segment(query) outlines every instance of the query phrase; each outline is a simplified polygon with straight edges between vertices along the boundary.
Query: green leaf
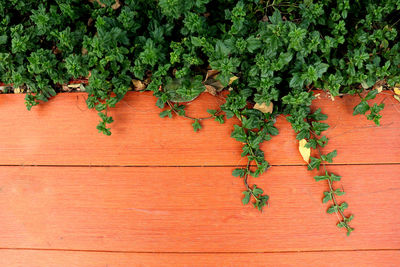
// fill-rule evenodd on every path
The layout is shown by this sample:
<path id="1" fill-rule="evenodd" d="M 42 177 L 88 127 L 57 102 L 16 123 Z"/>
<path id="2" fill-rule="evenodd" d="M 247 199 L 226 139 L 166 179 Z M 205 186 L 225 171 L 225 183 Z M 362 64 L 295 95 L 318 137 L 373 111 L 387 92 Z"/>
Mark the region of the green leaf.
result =
<path id="1" fill-rule="evenodd" d="M 344 202 L 339 206 L 339 210 L 343 212 L 344 210 L 348 208 L 348 204 L 345 202 Z"/>
<path id="2" fill-rule="evenodd" d="M 352 221 L 354 217 L 354 215 L 350 215 L 349 217 L 345 218 L 344 219 L 345 222 L 348 223 Z"/>
<path id="3" fill-rule="evenodd" d="M 375 123 L 375 124 L 379 126 L 380 124 L 380 120 L 382 117 L 383 116 L 378 113 L 383 110 L 384 106 L 384 103 L 377 105 L 377 103 L 373 103 L 375 104 L 371 107 L 370 108 L 370 114 L 367 115 L 367 119 L 369 120 L 373 120 Z"/>
<path id="4" fill-rule="evenodd" d="M 325 203 L 331 200 L 332 200 L 332 196 L 331 192 L 325 191 L 324 194 L 323 203 Z"/>
<path id="5" fill-rule="evenodd" d="M 326 115 L 321 113 L 321 108 L 318 108 L 313 114 L 309 115 L 309 119 L 310 118 L 317 121 L 325 120 L 329 117 Z"/>
<path id="6" fill-rule="evenodd" d="M 302 129 L 296 136 L 296 138 L 297 140 L 308 139 L 310 138 L 310 133 L 308 129 Z"/>
<path id="7" fill-rule="evenodd" d="M 232 175 L 235 177 L 244 177 L 244 176 L 246 173 L 246 169 L 240 168 L 236 168 L 238 169 L 234 169 L 232 172 Z"/>
<path id="8" fill-rule="evenodd" d="M 340 181 L 341 177 L 341 176 L 336 175 L 332 173 L 331 174 L 329 178 L 331 182 L 338 181 Z"/>
<path id="9" fill-rule="evenodd" d="M 354 107 L 353 111 L 353 115 L 364 114 L 370 109 L 370 107 L 366 101 L 362 100 L 358 105 Z"/>
<path id="10" fill-rule="evenodd" d="M 260 48 L 262 43 L 261 42 L 259 39 L 254 37 L 255 36 L 251 36 L 246 40 L 247 42 L 247 48 L 250 53 L 252 53 L 259 48 Z"/>
<path id="11" fill-rule="evenodd" d="M 345 192 L 339 189 L 336 189 L 334 192 L 334 194 L 338 195 L 336 196 L 341 196 L 345 194 Z"/>
<path id="12" fill-rule="evenodd" d="M 347 230 L 347 236 L 349 236 L 350 235 L 353 230 L 354 232 L 354 228 L 348 227 Z"/>
<path id="13" fill-rule="evenodd" d="M 263 194 L 263 190 L 261 188 L 257 188 L 256 184 L 255 186 L 254 184 L 253 190 L 253 194 L 257 196 Z"/>
<path id="14" fill-rule="evenodd" d="M 282 19 L 281 14 L 276 8 L 272 16 L 269 17 L 270 20 L 272 24 L 278 24 L 282 22 Z"/>
<path id="15" fill-rule="evenodd" d="M 247 136 L 243 127 L 237 126 L 239 125 L 234 125 L 234 129 L 232 133 L 231 132 L 231 137 L 236 139 L 237 141 L 245 143 L 246 141 L 247 143 Z"/>
<path id="16" fill-rule="evenodd" d="M 316 70 L 318 78 L 321 78 L 323 73 L 325 73 L 327 70 L 329 66 L 328 64 L 324 63 L 319 63 L 315 65 Z"/>
<path id="17" fill-rule="evenodd" d="M 311 138 L 311 140 L 310 138 L 305 146 L 307 148 L 311 148 L 316 149 L 317 145 L 317 140 L 313 138 Z"/>
<path id="18" fill-rule="evenodd" d="M 196 132 L 202 128 L 202 127 L 198 120 L 196 119 L 192 125 L 195 132 Z"/>
<path id="19" fill-rule="evenodd" d="M 249 191 L 245 191 L 243 192 L 244 196 L 242 200 L 243 205 L 245 205 L 249 203 L 250 199 L 250 193 Z"/>
<path id="20" fill-rule="evenodd" d="M 274 126 L 273 127 L 273 123 L 269 122 L 265 124 L 264 125 L 264 129 L 266 129 L 266 132 L 271 135 L 274 136 L 278 135 L 279 134 L 279 130 Z"/>
<path id="21" fill-rule="evenodd" d="M 328 144 L 328 140 L 329 140 L 326 136 L 322 136 L 319 140 L 317 140 L 318 145 L 322 147 L 324 147 Z"/>
<path id="22" fill-rule="evenodd" d="M 326 131 L 329 127 L 329 125 L 328 124 L 314 121 L 312 123 L 312 129 L 316 135 L 320 135 L 322 131 Z"/>
<path id="23" fill-rule="evenodd" d="M 329 207 L 327 211 L 328 214 L 332 214 L 338 211 L 338 206 L 337 205 L 333 205 Z"/>
<path id="24" fill-rule="evenodd" d="M 268 195 L 259 195 L 258 198 L 254 204 L 253 202 L 253 206 L 259 210 L 260 211 L 262 211 L 262 208 L 267 204 L 269 197 Z"/>
<path id="25" fill-rule="evenodd" d="M 224 124 L 225 120 L 224 119 L 224 115 L 219 115 L 214 117 L 215 121 L 219 122 L 220 124 Z"/>
<path id="26" fill-rule="evenodd" d="M 289 86 L 292 88 L 299 88 L 303 87 L 305 80 L 300 74 L 296 73 L 294 73 L 290 81 Z"/>
<path id="27" fill-rule="evenodd" d="M 7 35 L 1 35 L 0 38 L 0 45 L 2 45 L 6 44 L 8 39 Z"/>
<path id="28" fill-rule="evenodd" d="M 165 105 L 165 101 L 164 101 L 160 98 L 158 98 L 156 102 L 156 106 L 162 109 L 162 107 L 163 109 Z"/>
<path id="29" fill-rule="evenodd" d="M 333 161 L 333 158 L 337 156 L 337 151 L 335 150 L 325 155 L 321 155 L 321 159 L 330 163 L 334 162 Z"/>
<path id="30" fill-rule="evenodd" d="M 364 99 L 366 100 L 370 100 L 375 98 L 378 93 L 379 92 L 375 89 L 370 91 L 369 91 L 367 95 L 366 95 Z"/>
<path id="31" fill-rule="evenodd" d="M 195 36 L 191 36 L 191 44 L 192 42 L 193 46 L 198 47 L 202 46 L 202 42 L 201 38 Z"/>
<path id="32" fill-rule="evenodd" d="M 291 52 L 288 52 L 284 53 L 280 53 L 279 60 L 280 61 L 285 65 L 289 63 L 292 59 L 293 58 L 293 54 Z"/>
<path id="33" fill-rule="evenodd" d="M 217 110 L 209 109 L 207 109 L 207 111 L 210 115 L 214 116 L 217 112 Z"/>
<path id="34" fill-rule="evenodd" d="M 162 119 L 163 118 L 167 116 L 170 118 L 172 117 L 172 113 L 171 110 L 164 110 L 166 111 L 162 111 L 159 115 Z"/>
<path id="35" fill-rule="evenodd" d="M 315 158 L 311 156 L 310 158 L 310 162 L 308 166 L 308 170 L 312 170 L 315 169 L 319 170 L 320 165 L 322 161 L 320 160 L 322 159 L 316 158 Z"/>
<path id="36" fill-rule="evenodd" d="M 329 178 L 329 176 L 325 175 L 321 176 L 316 176 L 314 177 L 315 181 L 319 182 L 318 181 L 328 180 Z"/>

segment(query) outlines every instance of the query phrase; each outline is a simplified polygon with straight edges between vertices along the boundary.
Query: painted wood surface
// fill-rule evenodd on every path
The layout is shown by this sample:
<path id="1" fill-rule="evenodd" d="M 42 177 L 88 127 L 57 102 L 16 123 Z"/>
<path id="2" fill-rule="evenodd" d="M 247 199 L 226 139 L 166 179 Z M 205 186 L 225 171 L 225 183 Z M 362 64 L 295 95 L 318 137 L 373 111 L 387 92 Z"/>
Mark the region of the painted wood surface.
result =
<path id="1" fill-rule="evenodd" d="M 202 130 L 194 134 L 190 120 L 179 118 L 159 118 L 160 109 L 155 106 L 155 98 L 149 93 L 135 93 L 131 92 L 110 112 L 116 121 L 111 125 L 113 135 L 109 137 L 98 133 L 96 127 L 99 119 L 95 111 L 87 109 L 85 101 L 86 93 L 60 94 L 49 101 L 27 111 L 24 105 L 23 95 L 2 95 L 0 99 L 0 112 L 8 115 L 2 121 L 2 133 L 0 137 L 0 165 L 93 165 L 136 166 L 230 166 L 245 163 L 240 159 L 241 144 L 229 137 L 235 120 L 229 120 L 224 126 L 212 120 L 204 121 Z M 314 109 L 320 107 L 329 117 L 328 122 L 331 127 L 326 133 L 331 139 L 327 151 L 337 149 L 339 157 L 335 158 L 335 164 L 355 164 L 400 163 L 400 104 L 387 92 L 378 96 L 376 102 L 385 102 L 386 106 L 383 112 L 382 127 L 377 127 L 363 116 L 352 116 L 352 109 L 359 101 L 358 97 L 337 98 L 333 103 L 325 94 L 313 105 Z M 274 165 L 299 165 L 304 164 L 298 152 L 298 144 L 290 125 L 283 116 L 279 116 L 276 125 L 281 133 L 262 146 L 269 162 Z M 217 108 L 224 99 L 203 94 L 200 98 L 188 105 L 187 114 L 207 117 L 206 108 Z"/>
<path id="2" fill-rule="evenodd" d="M 279 267 L 296 266 L 303 267 L 315 266 L 334 267 L 338 266 L 377 267 L 397 267 L 400 260 L 400 251 L 340 251 L 336 252 L 276 253 L 211 253 L 207 254 L 199 253 L 190 253 L 186 254 L 178 253 L 121 253 L 99 252 L 59 251 L 15 250 L 0 250 L 0 266 L 15 267 L 69 267 L 74 266 L 97 267 L 134 267 L 139 266 L 143 267 L 176 266 L 199 267 L 215 267 L 248 266 L 261 267 L 270 266 Z"/>
<path id="3" fill-rule="evenodd" d="M 21 248 L 95 250 L 109 250 L 143 252 L 253 252 L 379 249 L 400 249 L 400 214 L 398 210 L 400 203 L 400 165 L 344 165 L 329 167 L 332 172 L 340 174 L 346 194 L 344 198 L 349 205 L 348 212 L 356 214 L 352 225 L 357 229 L 350 237 L 346 237 L 345 232 L 336 227 L 337 217 L 326 213 L 327 205 L 320 202 L 327 184 L 314 182 L 313 174 L 301 166 L 274 166 L 264 175 L 253 180 L 271 196 L 270 205 L 261 213 L 250 206 L 243 206 L 240 200 L 244 186 L 241 180 L 231 176 L 232 167 L 22 167 L 0 167 L 1 190 L 0 199 L 0 243 L 2 247 Z"/>
<path id="4" fill-rule="evenodd" d="M 320 108 L 329 116 L 328 122 L 332 127 L 326 132 L 331 141 L 325 151 L 338 150 L 338 156 L 329 170 L 342 176 L 341 185 L 346 192 L 344 198 L 355 218 L 352 224 L 356 229 L 349 238 L 335 226 L 337 217 L 326 214 L 327 205 L 320 203 L 327 184 L 313 181 L 314 172 L 308 172 L 298 152 L 298 145 L 291 127 L 283 116 L 278 117 L 276 125 L 281 133 L 263 145 L 268 161 L 274 166 L 263 176 L 250 180 L 264 189 L 271 197 L 269 205 L 262 213 L 241 204 L 243 185 L 241 180 L 231 176 L 232 169 L 245 163 L 240 156 L 241 145 L 229 137 L 235 120 L 229 120 L 224 126 L 210 120 L 204 121 L 202 130 L 194 134 L 189 121 L 181 118 L 158 118 L 159 109 L 155 105 L 155 98 L 149 93 L 130 93 L 110 112 L 114 119 L 111 137 L 104 136 L 95 129 L 98 119 L 96 112 L 86 108 L 84 93 L 62 94 L 28 112 L 23 103 L 23 95 L 0 95 L 0 110 L 4 115 L 0 141 L 0 267 L 29 266 L 193 266 L 347 266 L 398 266 L 400 261 L 400 178 L 400 106 L 393 98 L 391 92 L 385 92 L 373 101 L 386 103 L 381 127 L 377 127 L 363 116 L 352 116 L 352 108 L 360 100 L 356 97 L 336 98 L 334 103 L 324 93 L 313 103 L 313 109 Z M 197 116 L 207 116 L 206 108 L 217 108 L 224 99 L 204 94 L 188 105 L 187 114 Z"/>

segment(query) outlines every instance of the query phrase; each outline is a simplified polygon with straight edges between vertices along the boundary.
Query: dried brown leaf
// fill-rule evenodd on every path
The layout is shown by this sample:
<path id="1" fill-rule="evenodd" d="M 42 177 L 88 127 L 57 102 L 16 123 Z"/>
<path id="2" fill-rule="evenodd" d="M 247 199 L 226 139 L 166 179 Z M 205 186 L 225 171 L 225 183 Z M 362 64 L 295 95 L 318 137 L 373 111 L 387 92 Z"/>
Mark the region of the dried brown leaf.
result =
<path id="1" fill-rule="evenodd" d="M 273 103 L 271 102 L 269 102 L 268 105 L 265 103 L 260 104 L 256 103 L 253 108 L 258 110 L 264 113 L 272 113 L 273 111 Z"/>
<path id="2" fill-rule="evenodd" d="M 135 92 L 136 91 L 140 91 L 145 89 L 146 87 L 146 85 L 141 81 L 136 79 L 132 79 L 132 83 L 134 87 Z"/>
<path id="3" fill-rule="evenodd" d="M 205 80 L 206 81 L 209 79 L 213 78 L 218 74 L 219 74 L 220 71 L 216 70 L 208 70 L 206 75 Z"/>
<path id="4" fill-rule="evenodd" d="M 67 92 L 71 91 L 71 90 L 68 86 L 67 84 L 63 84 L 62 87 L 62 91 Z"/>
<path id="5" fill-rule="evenodd" d="M 216 95 L 217 91 L 217 89 L 211 85 L 205 85 L 205 89 L 206 87 L 205 92 L 206 92 L 214 96 Z"/>
<path id="6" fill-rule="evenodd" d="M 218 92 L 223 91 L 221 90 L 225 87 L 221 84 L 221 82 L 215 79 L 211 78 L 202 83 L 205 85 L 210 85 L 214 87 L 217 91 Z"/>
<path id="7" fill-rule="evenodd" d="M 116 3 L 111 6 L 111 8 L 115 10 L 119 8 L 121 5 L 119 1 L 120 0 L 116 0 Z"/>
<path id="8" fill-rule="evenodd" d="M 104 4 L 99 0 L 89 0 L 89 2 L 94 3 L 94 1 L 96 1 L 101 7 L 105 7 L 107 5 Z"/>
<path id="9" fill-rule="evenodd" d="M 93 18 L 89 18 L 87 24 L 87 26 L 90 26 L 88 27 L 92 26 L 94 21 Z"/>

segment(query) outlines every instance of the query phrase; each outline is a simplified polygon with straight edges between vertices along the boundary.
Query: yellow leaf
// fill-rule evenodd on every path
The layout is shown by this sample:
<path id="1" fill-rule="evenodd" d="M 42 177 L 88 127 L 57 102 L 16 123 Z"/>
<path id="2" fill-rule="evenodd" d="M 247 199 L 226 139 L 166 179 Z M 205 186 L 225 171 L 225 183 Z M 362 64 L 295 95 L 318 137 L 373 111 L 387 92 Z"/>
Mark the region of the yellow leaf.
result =
<path id="1" fill-rule="evenodd" d="M 14 94 L 18 94 L 23 93 L 23 89 L 19 88 L 21 87 L 18 87 L 14 88 Z"/>
<path id="2" fill-rule="evenodd" d="M 303 159 L 306 163 L 310 163 L 309 162 L 310 157 L 311 149 L 306 147 L 307 141 L 306 139 L 303 139 L 299 141 L 299 149 L 300 153 L 303 158 Z"/>
<path id="3" fill-rule="evenodd" d="M 68 84 L 67 86 L 70 88 L 79 88 L 81 84 L 79 83 L 75 83 L 73 84 Z"/>
<path id="4" fill-rule="evenodd" d="M 400 95 L 400 87 L 394 87 L 394 91 L 396 95 Z"/>
<path id="5" fill-rule="evenodd" d="M 398 101 L 400 102 L 400 97 L 398 95 L 394 95 L 394 98 Z"/>
<path id="6" fill-rule="evenodd" d="M 264 113 L 272 113 L 273 109 L 273 103 L 271 102 L 269 102 L 268 105 L 265 103 L 260 104 L 256 103 L 253 108 L 258 110 Z"/>
<path id="7" fill-rule="evenodd" d="M 236 76 L 232 76 L 234 77 L 231 77 L 229 81 L 229 85 L 231 85 L 234 81 L 238 79 L 238 77 Z"/>
<path id="8" fill-rule="evenodd" d="M 376 88 L 379 94 L 380 93 L 381 93 L 383 89 L 383 86 L 380 86 Z"/>

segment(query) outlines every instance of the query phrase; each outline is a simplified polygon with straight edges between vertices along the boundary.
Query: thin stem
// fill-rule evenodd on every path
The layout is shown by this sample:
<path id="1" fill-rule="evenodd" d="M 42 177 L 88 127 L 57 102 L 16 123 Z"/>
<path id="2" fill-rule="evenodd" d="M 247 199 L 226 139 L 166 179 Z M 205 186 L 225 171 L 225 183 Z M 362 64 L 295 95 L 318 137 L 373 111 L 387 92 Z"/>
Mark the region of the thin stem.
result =
<path id="1" fill-rule="evenodd" d="M 395 26 L 400 20 L 399 18 L 396 22 L 391 25 L 391 27 Z"/>
<path id="2" fill-rule="evenodd" d="M 258 200 L 257 196 L 253 193 L 253 191 L 248 184 L 247 180 L 249 175 L 250 169 L 250 161 L 248 160 L 246 168 L 246 173 L 244 179 L 244 183 L 247 189 L 252 195 L 255 199 L 257 202 Z"/>
<path id="3" fill-rule="evenodd" d="M 193 117 L 185 115 L 186 114 L 179 114 L 179 113 L 169 100 L 166 101 L 168 102 L 166 102 L 173 112 L 179 116 L 186 118 L 186 119 L 197 120 L 202 121 L 200 120 L 205 120 L 214 118 L 215 116 L 221 112 L 221 110 L 218 110 L 214 115 L 206 117 L 198 118 Z"/>

